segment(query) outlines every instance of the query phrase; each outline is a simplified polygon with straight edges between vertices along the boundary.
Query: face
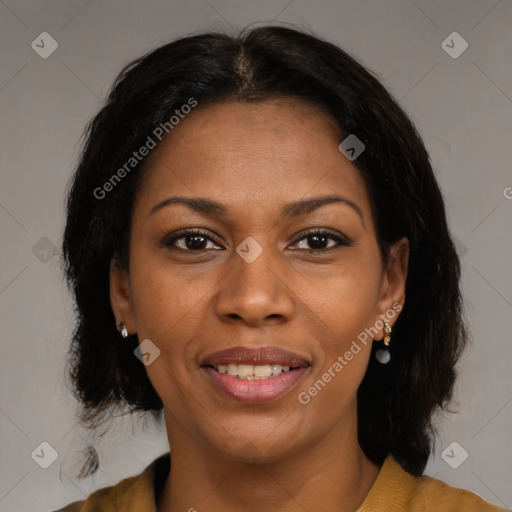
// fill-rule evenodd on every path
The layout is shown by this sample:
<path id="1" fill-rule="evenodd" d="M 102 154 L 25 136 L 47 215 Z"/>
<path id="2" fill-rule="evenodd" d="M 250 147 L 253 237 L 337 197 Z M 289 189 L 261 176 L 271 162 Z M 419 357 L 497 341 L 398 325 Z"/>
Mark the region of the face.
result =
<path id="1" fill-rule="evenodd" d="M 111 266 L 111 301 L 117 321 L 124 321 L 129 332 L 159 348 L 161 354 L 145 368 L 165 407 L 165 418 L 171 444 L 185 432 L 200 445 L 232 458 L 244 459 L 247 446 L 255 447 L 259 457 L 268 460 L 287 456 L 337 432 L 340 437 L 356 419 L 356 393 L 367 368 L 373 338 L 382 339 L 384 333 L 379 319 L 391 310 L 389 324 L 393 325 L 403 304 L 408 251 L 406 238 L 392 246 L 390 264 L 385 268 L 380 257 L 367 190 L 358 170 L 337 148 L 343 138 L 331 116 L 300 100 L 282 99 L 250 104 L 231 102 L 196 109 L 183 119 L 145 162 L 145 177 L 134 204 L 128 271 Z M 169 199 L 179 197 L 205 201 L 195 205 Z M 364 331 L 372 326 L 375 334 L 362 343 Z M 312 202 L 315 197 L 332 200 Z"/>

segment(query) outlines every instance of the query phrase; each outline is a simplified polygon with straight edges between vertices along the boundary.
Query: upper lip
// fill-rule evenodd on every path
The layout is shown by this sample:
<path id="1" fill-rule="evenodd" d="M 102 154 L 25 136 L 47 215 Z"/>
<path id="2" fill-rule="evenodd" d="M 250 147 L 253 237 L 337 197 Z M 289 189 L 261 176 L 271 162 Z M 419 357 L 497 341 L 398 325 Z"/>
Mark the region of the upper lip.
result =
<path id="1" fill-rule="evenodd" d="M 240 346 L 222 350 L 206 356 L 202 363 L 203 366 L 217 366 L 223 364 L 237 364 L 260 365 L 268 364 L 272 365 L 276 364 L 293 367 L 306 367 L 311 365 L 307 359 L 299 355 L 281 348 L 272 346 L 268 346 L 256 348 L 250 348 Z"/>

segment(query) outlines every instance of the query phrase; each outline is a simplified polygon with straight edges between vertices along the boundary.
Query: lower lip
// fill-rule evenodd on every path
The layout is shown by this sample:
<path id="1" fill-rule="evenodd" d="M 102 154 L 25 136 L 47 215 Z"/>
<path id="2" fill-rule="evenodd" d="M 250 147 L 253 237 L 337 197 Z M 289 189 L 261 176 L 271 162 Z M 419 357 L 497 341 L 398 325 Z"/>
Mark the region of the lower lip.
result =
<path id="1" fill-rule="evenodd" d="M 267 379 L 253 380 L 244 380 L 227 374 L 221 373 L 210 367 L 202 367 L 215 386 L 227 395 L 240 402 L 247 403 L 263 403 L 272 401 L 279 398 L 291 390 L 305 373 L 308 368 L 302 367 Z"/>

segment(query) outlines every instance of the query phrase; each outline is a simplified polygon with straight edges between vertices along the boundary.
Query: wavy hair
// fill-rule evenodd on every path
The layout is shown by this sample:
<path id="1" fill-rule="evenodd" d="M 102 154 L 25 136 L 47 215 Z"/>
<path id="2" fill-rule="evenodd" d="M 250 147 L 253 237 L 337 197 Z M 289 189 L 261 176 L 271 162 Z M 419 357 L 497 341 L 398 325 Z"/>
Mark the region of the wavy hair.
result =
<path id="1" fill-rule="evenodd" d="M 411 474 L 420 475 L 425 468 L 436 436 L 434 413 L 447 408 L 456 376 L 456 363 L 468 338 L 463 312 L 460 285 L 460 264 L 447 224 L 445 205 L 424 145 L 410 119 L 374 75 L 336 45 L 305 32 L 277 25 L 243 30 L 238 36 L 211 32 L 181 38 L 153 50 L 125 67 L 116 79 L 105 104 L 86 128 L 81 156 L 67 193 L 67 221 L 63 241 L 64 270 L 76 303 L 76 325 L 69 354 L 69 374 L 83 424 L 94 430 L 114 408 L 124 408 L 131 412 L 152 412 L 156 418 L 163 406 L 142 365 L 132 354 L 138 343 L 136 334 L 121 344 L 109 298 L 109 267 L 113 257 L 127 268 L 132 207 L 144 173 L 142 158 L 104 200 L 93 193 L 112 177 L 157 128 L 193 97 L 199 108 L 222 101 L 259 102 L 278 97 L 294 97 L 321 107 L 335 119 L 344 135 L 355 134 L 367 148 L 353 163 L 362 175 L 368 191 L 382 262 L 387 263 L 390 245 L 405 235 L 411 243 L 405 304 L 393 330 L 391 363 L 382 366 L 372 357 L 358 392 L 358 440 L 367 457 L 379 465 L 389 453 Z"/>

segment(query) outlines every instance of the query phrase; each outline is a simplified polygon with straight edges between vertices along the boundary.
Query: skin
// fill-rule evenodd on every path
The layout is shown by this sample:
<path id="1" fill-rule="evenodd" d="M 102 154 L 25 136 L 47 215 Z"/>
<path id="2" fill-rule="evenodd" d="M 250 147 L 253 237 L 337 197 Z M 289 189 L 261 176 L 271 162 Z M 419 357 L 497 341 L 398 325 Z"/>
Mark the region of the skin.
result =
<path id="1" fill-rule="evenodd" d="M 252 104 L 230 102 L 194 109 L 146 160 L 146 176 L 134 202 L 128 271 L 111 265 L 111 302 L 117 321 L 124 321 L 129 332 L 138 334 L 140 340 L 150 339 L 162 352 L 145 370 L 164 404 L 164 415 L 172 459 L 171 472 L 158 505 L 158 512 L 197 511 L 355 511 L 366 497 L 381 468 L 367 459 L 357 441 L 357 389 L 365 374 L 371 350 L 371 341 L 305 406 L 298 401 L 298 394 L 309 389 L 343 355 L 364 329 L 374 325 L 395 304 L 404 305 L 409 245 L 406 237 L 393 244 L 387 268 L 380 258 L 367 190 L 358 169 L 337 149 L 343 137 L 334 120 L 314 105 L 286 97 Z M 206 354 L 239 345 L 250 347 L 276 345 L 305 357 L 312 364 L 293 390 L 269 404 L 241 404 L 215 389 L 200 366 Z M 229 211 L 224 219 L 192 211 L 184 205 L 169 205 L 151 213 L 152 208 L 169 196 L 208 197 L 223 204 Z M 281 217 L 280 208 L 289 202 L 326 195 L 337 195 L 356 203 L 363 217 L 345 203 L 330 203 L 297 218 Z M 185 237 L 174 242 L 174 247 L 161 245 L 166 235 L 187 227 L 200 228 L 218 239 L 200 239 L 202 251 L 187 248 Z M 303 233 L 307 228 L 329 229 L 354 241 L 352 246 L 344 246 L 329 237 L 322 242 L 325 253 L 308 251 L 314 242 Z M 259 243 L 264 252 L 249 264 L 235 250 L 250 235 Z M 375 340 L 385 337 L 382 328 Z"/>

